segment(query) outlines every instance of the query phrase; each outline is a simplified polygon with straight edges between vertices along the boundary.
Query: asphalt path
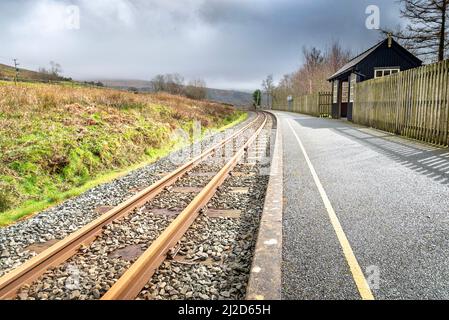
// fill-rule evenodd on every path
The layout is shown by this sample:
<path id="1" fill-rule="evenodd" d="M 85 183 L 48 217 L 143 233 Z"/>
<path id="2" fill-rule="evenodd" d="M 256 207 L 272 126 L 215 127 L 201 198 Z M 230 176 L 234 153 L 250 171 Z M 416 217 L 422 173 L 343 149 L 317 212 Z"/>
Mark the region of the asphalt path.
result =
<path id="1" fill-rule="evenodd" d="M 284 206 L 283 229 L 283 299 L 359 299 L 368 297 L 363 294 L 364 284 L 374 299 L 449 299 L 449 150 L 439 148 L 340 120 L 321 119 L 293 113 L 275 112 L 280 119 L 284 143 Z"/>

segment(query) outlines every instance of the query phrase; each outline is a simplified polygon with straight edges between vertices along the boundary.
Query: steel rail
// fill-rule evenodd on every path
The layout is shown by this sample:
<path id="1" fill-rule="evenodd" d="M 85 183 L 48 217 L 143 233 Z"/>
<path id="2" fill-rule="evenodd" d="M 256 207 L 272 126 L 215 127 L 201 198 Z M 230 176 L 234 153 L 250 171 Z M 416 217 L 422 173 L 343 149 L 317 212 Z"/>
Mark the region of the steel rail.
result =
<path id="1" fill-rule="evenodd" d="M 87 246 L 92 242 L 101 234 L 104 227 L 114 221 L 126 216 L 135 209 L 141 206 L 156 196 L 165 188 L 171 185 L 215 151 L 236 137 L 256 123 L 262 116 L 259 112 L 257 116 L 258 117 L 219 143 L 211 147 L 196 157 L 179 167 L 148 187 L 81 228 L 11 271 L 0 278 L 0 299 L 11 299 L 15 297 L 18 291 L 23 285 L 28 284 L 37 279 L 46 272 L 49 268 L 57 266 L 71 257 L 83 246 Z"/>
<path id="2" fill-rule="evenodd" d="M 222 184 L 244 154 L 248 147 L 257 138 L 267 121 L 268 116 L 264 114 L 264 120 L 262 124 L 248 140 L 211 180 L 193 200 L 162 233 L 151 245 L 131 266 L 103 296 L 100 300 L 128 300 L 133 299 L 137 296 L 166 257 L 167 252 L 181 239 L 198 215 L 200 210 L 208 203 L 215 193 L 218 187 Z"/>

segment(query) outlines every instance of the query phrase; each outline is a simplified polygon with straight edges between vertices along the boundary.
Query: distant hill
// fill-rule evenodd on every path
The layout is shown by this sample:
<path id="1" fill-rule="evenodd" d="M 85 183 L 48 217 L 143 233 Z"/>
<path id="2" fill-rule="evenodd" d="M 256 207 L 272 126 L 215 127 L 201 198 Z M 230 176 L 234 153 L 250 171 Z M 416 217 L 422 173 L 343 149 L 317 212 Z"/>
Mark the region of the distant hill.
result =
<path id="1" fill-rule="evenodd" d="M 123 89 L 125 90 L 129 88 L 135 88 L 141 91 L 151 91 L 152 83 L 151 81 L 139 80 L 117 80 L 103 79 L 97 80 L 102 83 L 107 87 L 109 87 L 119 89 Z"/>
<path id="2" fill-rule="evenodd" d="M 251 105 L 253 100 L 252 94 L 245 92 L 238 91 L 232 90 L 227 90 L 208 88 L 207 91 L 207 96 L 208 100 L 217 101 L 231 104 L 241 106 Z"/>
<path id="3" fill-rule="evenodd" d="M 207 99 L 210 100 L 234 105 L 241 106 L 251 105 L 252 101 L 252 94 L 250 93 L 233 90 L 225 90 L 219 89 L 207 88 Z M 96 81 L 102 82 L 105 86 L 112 88 L 126 90 L 130 88 L 135 88 L 143 92 L 152 92 L 152 82 L 143 80 L 115 80 L 101 79 Z"/>
<path id="4" fill-rule="evenodd" d="M 213 101 L 225 103 L 240 106 L 248 106 L 252 104 L 252 95 L 251 93 L 234 90 L 225 90 L 221 89 L 207 88 L 207 99 Z M 92 81 L 88 84 L 96 85 L 100 85 L 102 84 L 107 87 L 124 90 L 128 90 L 130 88 L 135 88 L 142 92 L 152 92 L 152 82 L 144 80 L 117 80 L 104 79 L 100 80 Z M 50 80 L 55 81 L 72 80 L 62 77 L 54 78 L 45 73 L 19 68 L 19 80 L 47 81 Z M 15 68 L 11 66 L 0 63 L 0 79 L 13 80 L 15 76 Z"/>

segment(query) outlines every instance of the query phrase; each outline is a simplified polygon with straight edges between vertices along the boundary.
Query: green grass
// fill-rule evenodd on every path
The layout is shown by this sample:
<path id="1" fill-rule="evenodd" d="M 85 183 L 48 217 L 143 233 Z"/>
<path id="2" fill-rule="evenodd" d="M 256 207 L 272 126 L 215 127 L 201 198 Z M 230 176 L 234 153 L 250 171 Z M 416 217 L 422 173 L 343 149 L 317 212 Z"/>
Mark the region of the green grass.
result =
<path id="1" fill-rule="evenodd" d="M 248 119 L 248 113 L 246 112 L 239 112 L 236 114 L 238 114 L 237 118 L 231 117 L 225 120 L 226 124 L 220 127 L 217 131 L 221 132 L 234 126 Z"/>
<path id="2" fill-rule="evenodd" d="M 6 211 L 0 214 L 0 226 L 6 226 L 20 219 L 34 214 L 49 208 L 62 202 L 65 200 L 78 196 L 87 191 L 101 184 L 106 183 L 123 176 L 134 170 L 150 164 L 159 159 L 167 155 L 172 151 L 171 148 L 165 147 L 153 151 L 146 161 L 120 170 L 114 170 L 101 175 L 79 186 L 64 192 L 55 192 L 52 196 L 45 199 L 37 201 L 33 200 L 27 202 L 23 205 L 17 208 Z"/>
<path id="3" fill-rule="evenodd" d="M 198 119 L 206 125 L 202 129 L 212 131 L 223 130 L 246 119 L 246 113 L 233 110 L 223 106 L 206 102 L 199 102 L 166 95 L 136 95 L 109 90 L 82 88 L 72 88 L 62 85 L 22 84 L 17 86 L 0 83 L 0 95 L 4 98 L 0 107 L 0 226 L 4 226 L 43 210 L 70 198 L 81 194 L 95 186 L 112 180 L 138 168 L 153 162 L 179 147 L 169 140 L 169 135 L 172 129 L 178 127 L 190 131 L 194 119 Z"/>

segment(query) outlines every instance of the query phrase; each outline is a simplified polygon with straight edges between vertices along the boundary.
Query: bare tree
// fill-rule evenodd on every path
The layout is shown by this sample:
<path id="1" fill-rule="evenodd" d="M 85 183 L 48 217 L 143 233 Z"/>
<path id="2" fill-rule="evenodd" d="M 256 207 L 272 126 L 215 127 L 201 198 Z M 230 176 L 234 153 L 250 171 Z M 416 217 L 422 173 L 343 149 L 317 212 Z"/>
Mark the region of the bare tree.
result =
<path id="1" fill-rule="evenodd" d="M 273 97 L 273 101 L 280 103 L 284 103 L 289 95 L 299 96 L 321 91 L 330 91 L 330 85 L 326 79 L 348 62 L 351 56 L 350 50 L 344 49 L 337 40 L 323 51 L 317 48 L 303 48 L 303 65 L 297 70 L 283 77 L 274 91 Z"/>
<path id="2" fill-rule="evenodd" d="M 398 27 L 397 30 L 383 30 L 384 33 L 392 33 L 396 39 L 409 49 L 426 60 L 436 60 L 440 61 L 444 60 L 447 55 L 449 47 L 449 0 L 397 0 L 401 5 L 401 17 L 405 18 L 408 22 L 405 28 Z"/>
<path id="3" fill-rule="evenodd" d="M 303 47 L 303 54 L 305 62 L 304 65 L 306 71 L 311 73 L 315 71 L 317 69 L 323 64 L 325 59 L 324 56 L 320 50 L 314 47 L 310 49 Z"/>
<path id="4" fill-rule="evenodd" d="M 184 79 L 180 74 L 174 73 L 176 74 L 167 74 L 163 77 L 165 77 L 165 87 L 166 85 L 165 91 L 166 91 L 172 94 L 179 95 L 184 93 Z"/>
<path id="5" fill-rule="evenodd" d="M 273 75 L 268 75 L 266 79 L 262 81 L 262 87 L 266 95 L 267 103 L 267 104 L 270 109 L 272 105 L 271 103 L 273 92 L 275 87 L 273 79 Z"/>
<path id="6" fill-rule="evenodd" d="M 319 70 L 323 69 L 325 58 L 324 54 L 318 49 L 313 46 L 310 50 L 303 46 L 303 54 L 305 62 L 304 65 L 304 71 L 307 76 L 303 79 L 307 81 L 306 86 L 308 89 L 307 93 L 312 94 L 315 88 L 316 76 L 320 77 Z"/>
<path id="7" fill-rule="evenodd" d="M 60 64 L 56 62 L 52 61 L 50 61 L 50 73 L 55 77 L 59 77 L 61 72 L 62 72 L 62 68 Z"/>
<path id="8" fill-rule="evenodd" d="M 37 70 L 41 75 L 42 78 L 46 80 L 59 80 L 61 77 L 62 68 L 60 64 L 56 62 L 52 61 L 50 61 L 50 68 L 41 67 Z"/>
<path id="9" fill-rule="evenodd" d="M 352 54 L 350 50 L 348 49 L 344 49 L 339 42 L 336 41 L 332 43 L 332 44 L 325 54 L 325 62 L 328 68 L 330 68 L 330 73 L 334 73 L 336 72 L 344 65 L 350 60 Z"/>
<path id="10" fill-rule="evenodd" d="M 193 99 L 199 100 L 206 99 L 207 97 L 207 90 L 205 81 L 201 79 L 194 79 L 189 82 L 189 83 L 185 88 L 185 95 L 190 98 Z"/>
<path id="11" fill-rule="evenodd" d="M 152 84 L 152 89 L 156 92 L 164 91 L 165 89 L 165 79 L 163 75 L 159 74 L 154 77 L 151 82 Z"/>
<path id="12" fill-rule="evenodd" d="M 175 74 L 156 75 L 152 80 L 152 87 L 155 92 L 161 92 L 161 91 L 177 95 L 184 94 L 184 78 L 180 75 L 175 73 Z"/>
<path id="13" fill-rule="evenodd" d="M 288 96 L 294 93 L 292 74 L 287 74 L 283 76 L 283 77 L 279 82 L 279 83 L 275 88 L 273 92 L 273 103 L 278 103 L 285 102 Z"/>

